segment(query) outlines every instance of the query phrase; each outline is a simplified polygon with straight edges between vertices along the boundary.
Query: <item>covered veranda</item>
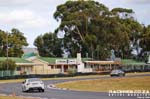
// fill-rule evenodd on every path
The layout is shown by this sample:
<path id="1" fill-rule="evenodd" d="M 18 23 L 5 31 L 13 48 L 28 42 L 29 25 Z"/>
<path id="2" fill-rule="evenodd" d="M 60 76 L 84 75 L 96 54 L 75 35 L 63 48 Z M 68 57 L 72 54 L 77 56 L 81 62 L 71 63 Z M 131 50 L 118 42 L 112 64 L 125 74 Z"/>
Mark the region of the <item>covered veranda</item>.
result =
<path id="1" fill-rule="evenodd" d="M 59 69 L 60 71 L 60 73 L 67 73 L 68 71 L 69 70 L 74 69 L 72 70 L 77 70 L 77 64 L 49 64 L 50 67 L 51 65 L 51 69 Z"/>
<path id="2" fill-rule="evenodd" d="M 85 64 L 85 68 L 91 68 L 93 72 L 110 72 L 111 70 L 119 68 L 121 66 L 121 62 L 119 61 L 86 61 L 84 62 Z"/>

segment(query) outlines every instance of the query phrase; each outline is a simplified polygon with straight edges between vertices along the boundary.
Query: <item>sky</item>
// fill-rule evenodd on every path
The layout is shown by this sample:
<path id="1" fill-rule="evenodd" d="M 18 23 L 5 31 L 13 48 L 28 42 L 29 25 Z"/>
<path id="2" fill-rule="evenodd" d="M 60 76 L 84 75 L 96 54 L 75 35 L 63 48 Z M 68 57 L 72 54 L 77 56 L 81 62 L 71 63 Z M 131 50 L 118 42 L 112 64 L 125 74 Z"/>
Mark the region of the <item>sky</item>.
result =
<path id="1" fill-rule="evenodd" d="M 54 32 L 54 30 L 58 27 L 60 23 L 56 21 L 53 17 L 54 12 L 56 11 L 56 7 L 61 4 L 63 4 L 68 0 L 0 0 L 0 29 L 10 32 L 12 28 L 16 28 L 23 32 L 25 37 L 27 38 L 27 43 L 28 41 L 29 45 L 28 47 L 35 47 L 33 44 L 36 37 L 42 34 L 49 32 Z M 103 4 L 106 6 L 111 10 L 113 8 L 119 7 L 124 8 L 128 8 L 133 9 L 133 10 L 135 13 L 135 17 L 141 24 L 148 25 L 150 24 L 150 17 L 149 19 L 150 13 L 149 14 L 150 6 L 150 0 L 95 0 L 98 1 L 98 2 Z"/>

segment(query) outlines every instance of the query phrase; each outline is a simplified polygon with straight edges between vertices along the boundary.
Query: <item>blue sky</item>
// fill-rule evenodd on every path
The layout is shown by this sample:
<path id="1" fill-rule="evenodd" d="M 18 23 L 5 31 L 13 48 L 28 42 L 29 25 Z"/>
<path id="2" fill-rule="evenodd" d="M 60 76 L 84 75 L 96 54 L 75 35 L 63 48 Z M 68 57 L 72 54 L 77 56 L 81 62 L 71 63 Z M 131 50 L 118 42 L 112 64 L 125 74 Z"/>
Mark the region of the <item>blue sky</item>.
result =
<path id="1" fill-rule="evenodd" d="M 52 32 L 58 27 L 59 23 L 53 18 L 53 14 L 56 10 L 57 5 L 59 5 L 64 3 L 68 0 L 0 0 L 0 29 L 4 30 L 9 32 L 12 28 L 16 28 L 23 32 L 26 38 L 27 38 L 27 42 L 29 43 L 29 47 L 34 47 L 33 43 L 35 38 L 39 35 L 48 32 Z M 150 18 L 149 20 L 150 12 L 149 14 L 150 4 L 150 0 L 95 0 L 97 1 L 104 4 L 105 5 L 110 9 L 117 7 L 128 8 L 132 8 L 135 13 L 135 17 L 141 24 L 145 24 L 146 25 L 150 24 Z"/>

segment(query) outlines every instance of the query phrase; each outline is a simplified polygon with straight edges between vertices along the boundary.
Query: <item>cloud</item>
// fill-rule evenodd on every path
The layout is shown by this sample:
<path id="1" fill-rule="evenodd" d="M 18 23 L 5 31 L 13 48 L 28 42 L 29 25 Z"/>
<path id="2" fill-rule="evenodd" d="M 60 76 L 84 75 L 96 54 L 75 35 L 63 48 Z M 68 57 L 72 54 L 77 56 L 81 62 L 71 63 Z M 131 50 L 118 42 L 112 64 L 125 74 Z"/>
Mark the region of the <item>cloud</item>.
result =
<path id="1" fill-rule="evenodd" d="M 56 22 L 53 17 L 53 13 L 55 12 L 56 8 L 56 6 L 65 2 L 67 1 L 65 0 L 0 0 L 0 29 L 7 31 L 9 31 L 13 28 L 17 28 L 18 29 L 25 34 L 30 45 L 31 46 L 33 46 L 33 42 L 36 37 L 41 34 L 48 32 L 52 32 L 57 28 L 59 23 Z"/>
<path id="2" fill-rule="evenodd" d="M 52 25 L 56 25 L 54 24 L 55 20 L 53 18 L 53 13 L 55 12 L 56 8 L 56 6 L 60 4 L 65 2 L 67 0 L 60 0 L 62 1 L 56 0 L 45 0 L 41 1 L 37 0 L 38 1 L 32 0 L 0 0 L 0 25 L 4 25 L 9 26 L 25 28 L 40 28 L 48 26 L 52 27 L 56 27 L 54 26 L 49 26 Z M 50 30 L 55 30 L 53 29 L 52 29 Z"/>
<path id="3" fill-rule="evenodd" d="M 57 6 L 66 2 L 68 0 L 0 0 L 0 29 L 7 30 L 9 31 L 10 30 L 13 28 L 17 28 L 23 32 L 26 36 L 31 46 L 32 46 L 33 41 L 36 36 L 41 34 L 42 33 L 49 32 L 49 31 L 53 32 L 58 26 L 60 24 L 56 22 L 53 17 L 53 13 L 55 12 Z M 145 24 L 150 24 L 150 21 L 148 20 L 150 15 L 149 16 L 150 13 L 148 13 L 150 8 L 150 0 L 95 0 L 104 4 L 111 9 L 116 7 L 131 8 L 134 10 L 137 16 L 138 21 Z"/>
<path id="4" fill-rule="evenodd" d="M 21 28 L 36 28 L 43 27 L 47 25 L 48 25 L 47 20 L 44 19 L 44 17 L 38 16 L 39 15 L 30 10 L 26 10 L 24 9 L 22 10 L 18 9 L 20 10 L 15 10 L 8 12 L 0 12 L 0 22 L 1 22 L 0 24 L 6 24 Z"/>
<path id="5" fill-rule="evenodd" d="M 143 4 L 145 5 L 146 4 L 150 4 L 150 0 L 124 0 L 124 2 L 128 3 L 132 3 L 132 4 L 136 5 L 139 4 L 137 5 L 141 4 L 139 5 Z"/>
<path id="6" fill-rule="evenodd" d="M 30 0 L 0 0 L 0 6 L 17 6 L 15 5 L 19 6 L 20 4 L 20 6 L 28 4 L 32 1 Z"/>
<path id="7" fill-rule="evenodd" d="M 19 7 L 22 6 L 20 7 L 24 6 L 22 7 L 30 5 L 34 6 L 38 6 L 36 5 L 41 6 L 43 7 L 45 5 L 54 6 L 61 3 L 62 2 L 63 3 L 67 1 L 68 0 L 41 0 L 43 1 L 39 0 L 0 0 L 0 6 L 8 6 L 12 7 L 13 6 L 14 7 L 15 6 Z"/>

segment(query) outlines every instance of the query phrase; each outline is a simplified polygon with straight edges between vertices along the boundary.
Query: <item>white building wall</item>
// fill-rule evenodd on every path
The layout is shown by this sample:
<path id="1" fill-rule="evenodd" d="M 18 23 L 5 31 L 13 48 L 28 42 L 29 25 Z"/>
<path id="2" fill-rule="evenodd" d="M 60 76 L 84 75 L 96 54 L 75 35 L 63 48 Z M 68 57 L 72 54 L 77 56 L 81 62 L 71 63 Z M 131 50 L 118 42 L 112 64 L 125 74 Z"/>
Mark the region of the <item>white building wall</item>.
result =
<path id="1" fill-rule="evenodd" d="M 81 64 L 77 65 L 77 72 L 86 73 L 93 72 L 92 68 L 85 68 L 85 64 L 83 63 L 79 63 Z"/>

